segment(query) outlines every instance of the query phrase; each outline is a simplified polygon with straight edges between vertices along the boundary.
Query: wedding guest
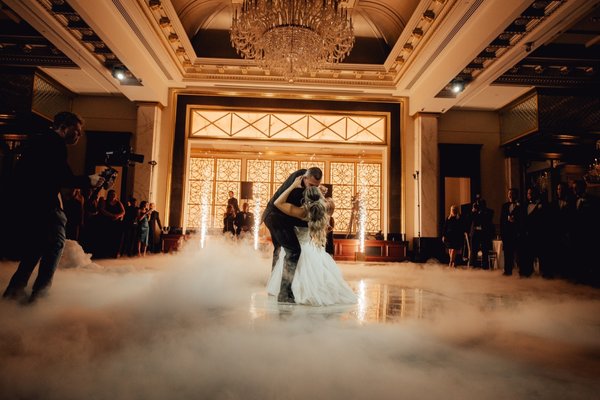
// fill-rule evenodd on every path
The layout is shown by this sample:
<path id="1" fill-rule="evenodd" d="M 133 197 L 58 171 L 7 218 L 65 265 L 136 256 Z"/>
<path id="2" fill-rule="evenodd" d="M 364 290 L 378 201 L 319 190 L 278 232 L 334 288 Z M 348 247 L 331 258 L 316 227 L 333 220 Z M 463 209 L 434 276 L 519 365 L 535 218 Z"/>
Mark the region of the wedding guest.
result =
<path id="1" fill-rule="evenodd" d="M 228 204 L 225 212 L 223 216 L 223 233 L 231 236 L 235 236 L 236 232 L 236 225 L 237 215 L 233 205 L 232 204 Z"/>
<path id="2" fill-rule="evenodd" d="M 548 215 L 549 243 L 548 242 L 549 258 L 549 270 L 552 275 L 559 275 L 564 277 L 568 275 L 568 271 L 569 259 L 568 254 L 572 253 L 571 234 L 571 224 L 573 217 L 574 209 L 574 205 L 568 189 L 566 183 L 561 182 L 556 185 L 555 197 L 550 205 L 550 211 Z"/>
<path id="3" fill-rule="evenodd" d="M 125 211 L 122 224 L 123 228 L 123 238 L 120 253 L 122 255 L 132 256 L 138 253 L 137 237 L 138 233 L 138 223 L 137 219 L 139 210 L 137 203 L 137 199 L 133 197 L 129 197 Z"/>
<path id="4" fill-rule="evenodd" d="M 578 282 L 591 283 L 597 280 L 599 274 L 598 259 L 598 246 L 600 243 L 599 227 L 600 217 L 599 202 L 597 198 L 587 193 L 587 183 L 583 180 L 578 180 L 573 185 L 573 190 L 575 197 L 574 210 L 573 214 L 572 245 L 573 254 L 571 258 L 572 271 L 570 277 Z"/>
<path id="5" fill-rule="evenodd" d="M 147 250 L 149 239 L 149 232 L 150 228 L 149 223 L 149 219 L 151 211 L 148 206 L 148 201 L 141 201 L 138 210 L 138 214 L 136 218 L 137 224 L 137 233 L 136 237 L 137 249 L 137 256 L 145 256 Z"/>
<path id="6" fill-rule="evenodd" d="M 112 189 L 107 192 L 107 198 L 99 200 L 100 227 L 101 243 L 99 257 L 119 258 L 123 231 L 122 230 L 122 223 L 125 213 L 125 209 L 123 205 L 116 195 L 116 191 Z"/>
<path id="7" fill-rule="evenodd" d="M 494 235 L 493 215 L 493 211 L 487 208 L 485 199 L 479 198 L 473 205 L 471 215 L 470 237 L 471 243 L 470 265 L 476 267 L 480 267 L 484 269 L 489 269 L 489 260 L 488 255 L 492 248 L 492 242 Z M 478 253 L 481 252 L 481 261 L 478 263 Z"/>
<path id="8" fill-rule="evenodd" d="M 66 231 L 66 238 L 70 240 L 79 241 L 82 228 L 84 221 L 84 204 L 85 200 L 79 188 L 72 188 L 64 198 L 63 203 L 65 214 L 67 218 Z"/>
<path id="9" fill-rule="evenodd" d="M 149 250 L 153 253 L 159 253 L 161 250 L 161 237 L 163 226 L 161 222 L 159 212 L 155 208 L 155 203 L 149 203 L 148 206 L 150 211 L 149 222 L 149 228 L 150 226 L 149 235 Z"/>
<path id="10" fill-rule="evenodd" d="M 522 210 L 521 205 L 518 200 L 518 190 L 514 188 L 508 189 L 508 201 L 503 204 L 501 209 L 500 224 L 501 238 L 503 243 L 504 261 L 504 276 L 511 276 L 516 259 L 518 263 L 518 241 L 522 228 Z"/>
<path id="11" fill-rule="evenodd" d="M 450 258 L 449 263 L 449 267 L 456 267 L 456 256 L 462 249 L 464 245 L 464 234 L 466 230 L 463 219 L 461 217 L 458 210 L 458 206 L 452 205 L 450 208 L 450 213 L 444 223 L 442 231 L 442 241 L 448 249 Z"/>
<path id="12" fill-rule="evenodd" d="M 519 275 L 523 277 L 530 277 L 534 271 L 534 262 L 537 257 L 540 273 L 546 277 L 550 277 L 550 273 L 548 267 L 545 247 L 547 246 L 547 236 L 548 208 L 542 201 L 537 191 L 532 188 L 528 188 L 526 196 L 526 203 L 524 211 L 523 226 L 523 231 L 520 238 L 521 260 L 520 264 Z"/>
<path id="13" fill-rule="evenodd" d="M 236 235 L 239 236 L 243 232 L 251 232 L 254 227 L 254 214 L 249 211 L 249 204 L 245 201 L 242 206 L 242 211 L 238 212 L 236 218 L 237 218 L 236 225 Z"/>
<path id="14" fill-rule="evenodd" d="M 237 198 L 234 197 L 234 192 L 229 190 L 228 195 L 229 196 L 227 204 L 233 206 L 235 212 L 237 213 L 240 211 Z"/>

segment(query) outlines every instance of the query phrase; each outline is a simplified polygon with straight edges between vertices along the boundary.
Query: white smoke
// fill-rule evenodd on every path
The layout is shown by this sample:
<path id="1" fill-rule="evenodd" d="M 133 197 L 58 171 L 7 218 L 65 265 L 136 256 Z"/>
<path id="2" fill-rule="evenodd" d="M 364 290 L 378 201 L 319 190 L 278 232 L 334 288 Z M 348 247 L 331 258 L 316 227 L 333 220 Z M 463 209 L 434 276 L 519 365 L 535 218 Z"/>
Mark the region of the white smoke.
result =
<path id="1" fill-rule="evenodd" d="M 342 264 L 343 274 L 356 291 L 365 293 L 359 305 L 334 307 L 278 306 L 263 290 L 271 269 L 270 254 L 256 251 L 250 245 L 212 239 L 203 250 L 191 242 L 180 254 L 92 261 L 78 248 L 67 249 L 63 261 L 70 265 L 57 270 L 50 296 L 31 306 L 22 306 L 9 301 L 0 301 L 0 397 L 8 399 L 262 399 L 505 399 L 509 398 L 570 399 L 595 398 L 600 388 L 600 298 L 598 290 L 557 280 L 506 278 L 497 271 L 452 271 L 435 264 Z M 0 282 L 4 287 L 17 265 L 13 262 L 0 262 Z"/>

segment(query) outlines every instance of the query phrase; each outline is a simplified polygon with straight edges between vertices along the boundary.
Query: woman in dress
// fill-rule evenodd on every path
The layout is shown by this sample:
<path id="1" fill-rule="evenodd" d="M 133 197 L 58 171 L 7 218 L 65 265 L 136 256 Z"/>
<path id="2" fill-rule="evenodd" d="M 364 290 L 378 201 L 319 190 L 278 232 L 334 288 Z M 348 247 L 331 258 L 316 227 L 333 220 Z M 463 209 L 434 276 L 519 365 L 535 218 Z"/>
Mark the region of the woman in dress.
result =
<path id="1" fill-rule="evenodd" d="M 464 242 L 465 225 L 460 217 L 457 205 L 452 205 L 450 209 L 450 213 L 445 221 L 442 232 L 442 240 L 448 249 L 450 258 L 449 265 L 451 267 L 456 267 L 456 254 L 463 248 Z"/>
<path id="2" fill-rule="evenodd" d="M 139 206 L 138 215 L 136 219 L 137 223 L 138 230 L 137 243 L 137 252 L 138 256 L 145 256 L 147 251 L 149 236 L 149 216 L 151 212 L 148 207 L 148 201 L 142 201 Z"/>
<path id="3" fill-rule="evenodd" d="M 327 210 L 327 205 L 318 187 L 307 187 L 304 192 L 304 200 L 301 208 L 287 202 L 287 198 L 293 189 L 301 187 L 302 177 L 298 177 L 290 187 L 281 194 L 273 204 L 284 213 L 293 217 L 308 221 L 308 227 L 296 227 L 295 231 L 301 247 L 301 252 L 292 283 L 292 291 L 296 303 L 317 306 L 340 304 L 356 304 L 357 298 L 343 278 L 341 272 L 333 259 L 325 250 L 326 239 L 329 217 Z M 267 286 L 268 294 L 277 296 L 280 289 L 285 249 L 282 249 Z"/>

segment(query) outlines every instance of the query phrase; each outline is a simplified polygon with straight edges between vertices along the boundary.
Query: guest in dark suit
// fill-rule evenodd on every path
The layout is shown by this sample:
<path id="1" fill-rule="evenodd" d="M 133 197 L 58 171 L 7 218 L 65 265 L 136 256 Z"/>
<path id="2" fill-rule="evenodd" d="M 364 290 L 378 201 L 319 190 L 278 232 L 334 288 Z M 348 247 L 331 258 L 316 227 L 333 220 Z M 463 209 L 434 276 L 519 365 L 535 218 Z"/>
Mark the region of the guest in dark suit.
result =
<path id="1" fill-rule="evenodd" d="M 245 201 L 242 206 L 242 210 L 237 214 L 236 231 L 236 235 L 239 236 L 243 232 L 252 232 L 254 225 L 254 214 L 248 211 L 249 209 L 249 204 Z"/>
<path id="2" fill-rule="evenodd" d="M 501 211 L 500 222 L 501 239 L 503 243 L 504 261 L 504 275 L 511 276 L 516 258 L 518 263 L 518 239 L 522 229 L 522 219 L 523 215 L 521 205 L 518 200 L 518 190 L 514 188 L 508 189 L 508 201 L 502 205 Z"/>
<path id="3" fill-rule="evenodd" d="M 571 236 L 571 225 L 573 217 L 574 207 L 574 203 L 569 191 L 566 183 L 560 182 L 556 187 L 555 196 L 549 207 L 548 220 L 549 242 L 547 247 L 549 252 L 548 263 L 548 273 L 552 275 L 558 275 L 565 277 L 568 275 L 569 255 L 572 251 Z"/>
<path id="4" fill-rule="evenodd" d="M 598 266 L 598 247 L 600 243 L 599 226 L 600 217 L 599 202 L 597 198 L 587 193 L 587 186 L 584 180 L 579 180 L 574 183 L 572 188 L 575 196 L 573 215 L 572 236 L 572 245 L 573 253 L 570 259 L 572 268 L 570 277 L 578 282 L 587 283 L 598 284 L 599 267 Z"/>
<path id="5" fill-rule="evenodd" d="M 301 169 L 291 174 L 274 194 L 268 203 L 265 210 L 262 215 L 262 220 L 270 231 L 272 241 L 274 248 L 273 252 L 272 269 L 275 267 L 282 246 L 285 250 L 285 254 L 281 287 L 278 296 L 278 302 L 294 303 L 294 298 L 291 287 L 292 282 L 301 250 L 299 242 L 294 229 L 295 225 L 304 227 L 308 226 L 306 221 L 286 215 L 275 206 L 274 203 L 284 191 L 292 185 L 297 177 L 303 176 L 301 187 L 293 190 L 289 195 L 286 201 L 296 206 L 300 207 L 302 203 L 304 189 L 309 186 L 319 186 L 322 178 L 322 171 L 316 167 L 312 167 L 307 170 Z"/>
<path id="6" fill-rule="evenodd" d="M 231 236 L 235 236 L 236 230 L 237 215 L 232 204 L 228 204 L 225 212 L 223 216 L 223 233 Z"/>
<path id="7" fill-rule="evenodd" d="M 523 231 L 520 240 L 521 258 L 519 274 L 523 277 L 530 277 L 534 271 L 534 262 L 537 257 L 539 263 L 540 273 L 545 277 L 550 277 L 552 276 L 547 263 L 546 248 L 548 244 L 548 230 L 547 226 L 548 222 L 548 206 L 542 202 L 538 193 L 535 189 L 529 188 L 526 195 L 527 199 L 526 205 L 524 210 L 523 227 Z"/>
<path id="8" fill-rule="evenodd" d="M 488 255 L 492 248 L 492 242 L 494 234 L 493 217 L 493 211 L 488 208 L 484 199 L 480 198 L 473 203 L 471 214 L 470 236 L 471 244 L 470 265 L 474 267 L 480 267 L 484 269 L 489 269 L 489 262 Z M 481 264 L 478 263 L 478 252 L 481 251 Z"/>
<path id="9" fill-rule="evenodd" d="M 228 193 L 229 197 L 228 200 L 227 205 L 232 205 L 234 209 L 235 212 L 238 213 L 240 211 L 237 198 L 234 197 L 234 193 L 233 191 L 229 191 Z"/>

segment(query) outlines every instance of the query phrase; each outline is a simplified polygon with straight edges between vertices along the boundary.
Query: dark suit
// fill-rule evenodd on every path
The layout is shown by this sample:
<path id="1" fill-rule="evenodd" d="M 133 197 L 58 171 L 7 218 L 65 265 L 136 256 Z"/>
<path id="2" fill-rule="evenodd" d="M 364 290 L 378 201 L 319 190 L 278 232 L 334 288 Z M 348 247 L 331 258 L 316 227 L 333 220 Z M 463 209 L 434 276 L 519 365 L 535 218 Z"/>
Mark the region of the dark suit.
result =
<path id="1" fill-rule="evenodd" d="M 514 203 L 507 202 L 502 205 L 500 220 L 500 228 L 503 245 L 504 259 L 504 274 L 511 275 L 516 257 L 518 263 L 518 241 L 522 228 L 522 222 L 523 214 L 521 206 L 518 202 Z M 511 211 L 510 207 L 512 203 L 514 206 Z"/>
<path id="2" fill-rule="evenodd" d="M 480 206 L 481 208 L 475 212 L 472 213 L 471 217 L 470 236 L 471 244 L 470 265 L 474 267 L 481 267 L 484 269 L 489 269 L 489 261 L 488 256 L 491 249 L 494 232 L 493 219 L 493 211 L 486 207 Z M 482 253 L 481 265 L 477 265 L 477 254 L 480 249 Z"/>
<path id="3" fill-rule="evenodd" d="M 528 277 L 532 275 L 534 271 L 533 267 L 536 256 L 539 262 L 540 271 L 544 276 L 548 277 L 552 275 L 548 268 L 547 260 L 546 256 L 547 252 L 545 247 L 548 245 L 548 215 L 549 207 L 541 202 L 535 201 L 524 206 L 523 232 L 522 233 L 520 249 L 521 249 L 520 275 Z"/>
<path id="4" fill-rule="evenodd" d="M 291 285 L 301 250 L 294 228 L 296 226 L 307 227 L 307 222 L 287 215 L 282 212 L 274 205 L 274 201 L 289 187 L 290 187 L 298 176 L 302 176 L 306 173 L 306 169 L 300 169 L 290 175 L 275 193 L 268 203 L 262 217 L 262 220 L 270 231 L 274 248 L 273 252 L 272 269 L 273 269 L 278 259 L 281 247 L 285 248 L 285 256 L 284 260 L 282 281 L 278 299 L 280 301 L 288 301 L 293 300 L 293 294 L 291 289 Z M 296 188 L 288 195 L 287 202 L 301 207 L 303 196 L 304 188 Z"/>
<path id="5" fill-rule="evenodd" d="M 5 297 L 13 297 L 23 292 L 34 269 L 39 262 L 38 275 L 33 285 L 31 299 L 47 290 L 50 286 L 64 247 L 66 236 L 66 217 L 59 200 L 58 194 L 62 187 L 72 188 L 76 187 L 83 188 L 90 186 L 89 176 L 74 176 L 67 162 L 67 150 L 65 141 L 56 132 L 52 131 L 30 140 L 15 170 L 14 192 L 11 200 L 13 205 L 5 222 L 14 229 L 14 237 L 19 239 L 27 238 L 26 249 L 21 255 L 21 261 L 4 294 Z"/>
<path id="6" fill-rule="evenodd" d="M 237 213 L 240 211 L 238 203 L 238 200 L 234 197 L 232 197 L 228 199 L 228 206 L 231 205 L 232 205 L 236 213 Z"/>
<path id="7" fill-rule="evenodd" d="M 254 225 L 254 214 L 250 212 L 244 212 L 242 211 L 237 214 L 236 229 L 236 235 L 240 235 L 241 232 L 248 232 L 252 230 Z"/>

